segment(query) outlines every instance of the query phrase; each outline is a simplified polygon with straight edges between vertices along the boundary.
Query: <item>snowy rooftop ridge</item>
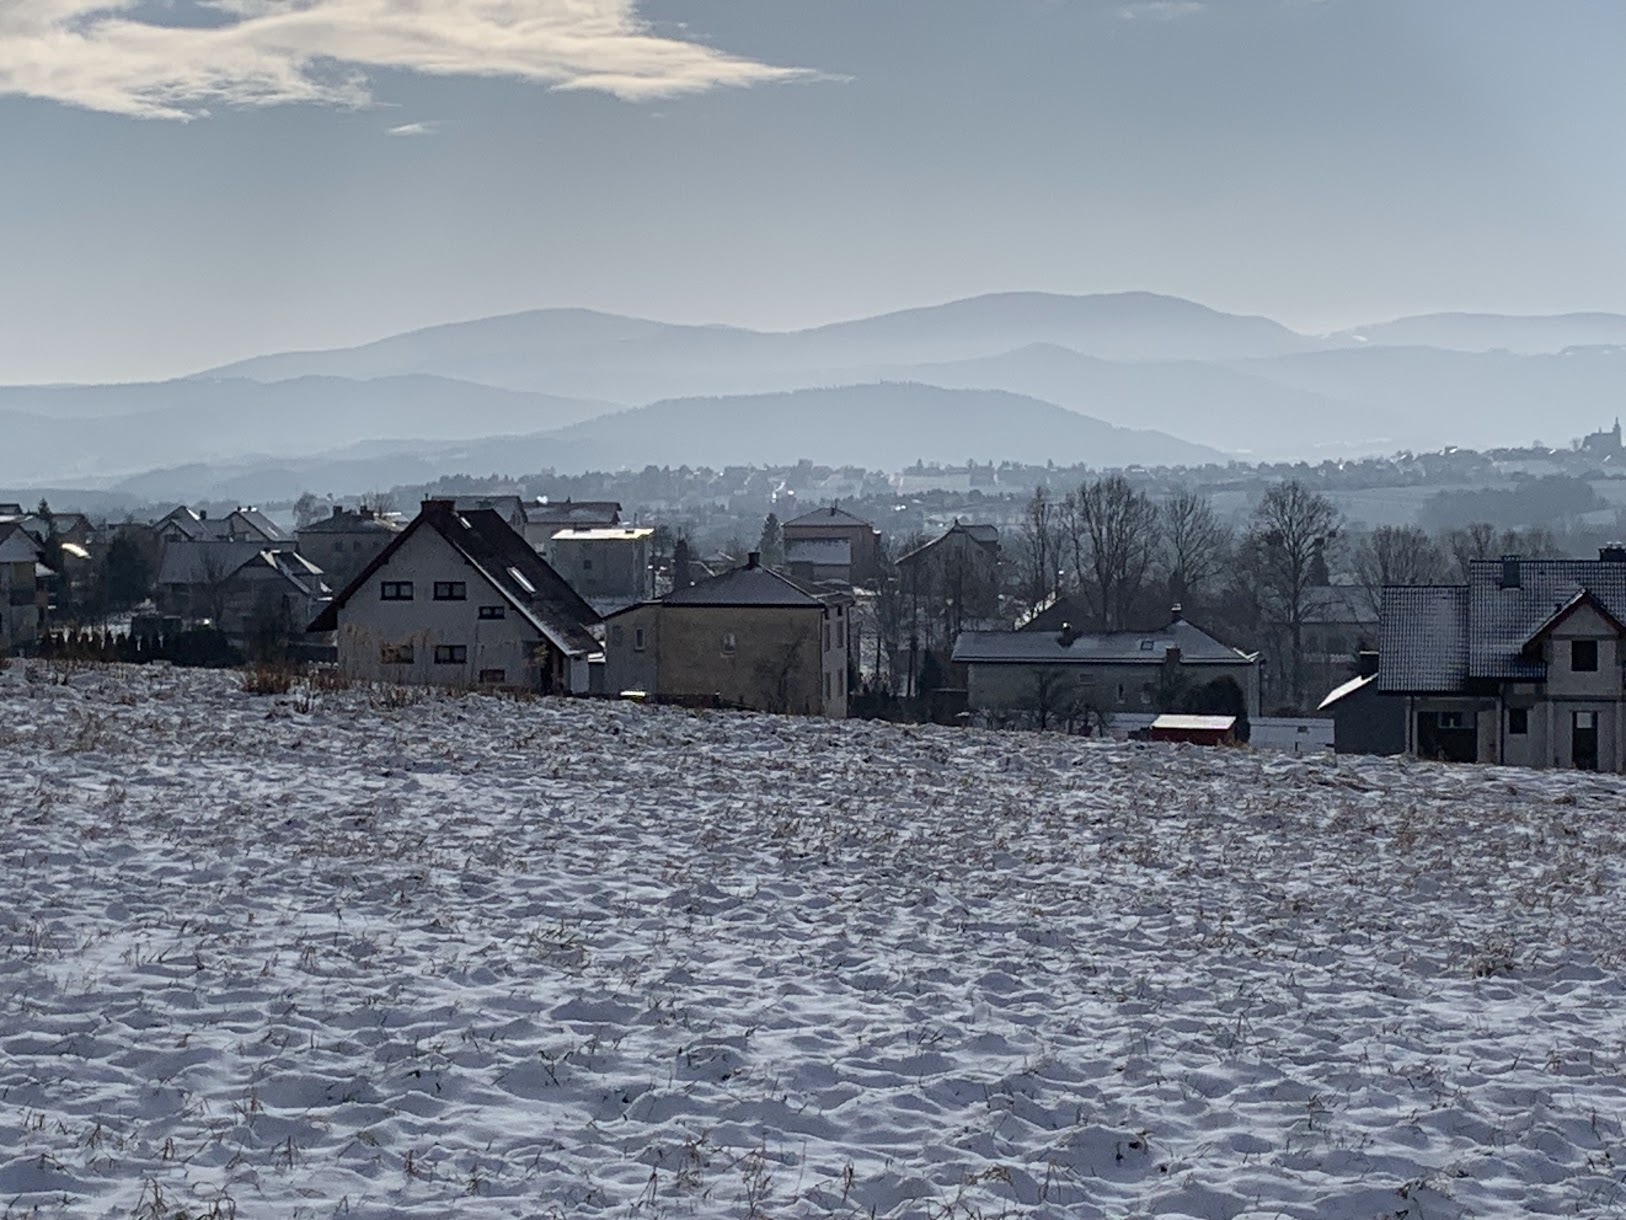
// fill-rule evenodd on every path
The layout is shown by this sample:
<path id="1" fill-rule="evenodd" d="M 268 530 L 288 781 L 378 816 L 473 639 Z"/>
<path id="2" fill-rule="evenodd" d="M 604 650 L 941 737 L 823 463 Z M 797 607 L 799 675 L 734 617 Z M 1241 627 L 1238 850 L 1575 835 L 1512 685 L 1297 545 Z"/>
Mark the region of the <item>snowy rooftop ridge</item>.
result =
<path id="1" fill-rule="evenodd" d="M 15 663 L 0 672 L 0 1191 L 19 1214 L 129 1217 L 160 1192 L 170 1214 L 331 1215 L 346 1198 L 355 1217 L 671 1216 L 867 1216 L 1192 1217 L 1595 1215 L 1620 1201 L 1626 1054 L 1621 1042 L 1626 782 L 1611 776 L 1082 742 L 1064 737 L 688 712 L 620 704 L 347 691 L 276 699 L 244 695 L 233 673 L 123 668 L 66 672 Z"/>

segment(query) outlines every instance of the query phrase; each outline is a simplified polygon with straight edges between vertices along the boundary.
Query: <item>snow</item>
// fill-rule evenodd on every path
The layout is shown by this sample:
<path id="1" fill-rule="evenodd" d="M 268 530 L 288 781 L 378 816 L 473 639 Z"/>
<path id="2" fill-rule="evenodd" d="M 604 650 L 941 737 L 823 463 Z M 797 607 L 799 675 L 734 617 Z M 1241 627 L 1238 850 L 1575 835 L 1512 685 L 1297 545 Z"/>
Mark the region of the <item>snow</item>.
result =
<path id="1" fill-rule="evenodd" d="M 9 1216 L 688 1216 L 1425 1217 L 1619 1214 L 1623 1209 L 1626 914 L 1620 900 L 1625 784 L 1608 777 L 665 710 L 633 705 L 358 690 L 255 698 L 231 674 L 126 668 L 53 670 L 14 663 L 0 674 L 0 1199 Z"/>

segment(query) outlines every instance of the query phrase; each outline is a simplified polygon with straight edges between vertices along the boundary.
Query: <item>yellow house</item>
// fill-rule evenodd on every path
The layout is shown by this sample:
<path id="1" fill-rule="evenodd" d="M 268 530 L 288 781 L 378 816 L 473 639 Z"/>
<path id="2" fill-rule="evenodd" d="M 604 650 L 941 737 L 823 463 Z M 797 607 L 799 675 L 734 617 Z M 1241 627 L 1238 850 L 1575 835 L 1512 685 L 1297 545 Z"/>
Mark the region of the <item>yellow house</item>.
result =
<path id="1" fill-rule="evenodd" d="M 789 578 L 762 567 L 755 552 L 745 566 L 610 615 L 605 621 L 606 686 L 610 691 L 637 691 L 659 701 L 741 707 L 759 711 L 845 718 L 848 704 L 848 665 L 851 598 L 845 595 L 814 595 Z"/>

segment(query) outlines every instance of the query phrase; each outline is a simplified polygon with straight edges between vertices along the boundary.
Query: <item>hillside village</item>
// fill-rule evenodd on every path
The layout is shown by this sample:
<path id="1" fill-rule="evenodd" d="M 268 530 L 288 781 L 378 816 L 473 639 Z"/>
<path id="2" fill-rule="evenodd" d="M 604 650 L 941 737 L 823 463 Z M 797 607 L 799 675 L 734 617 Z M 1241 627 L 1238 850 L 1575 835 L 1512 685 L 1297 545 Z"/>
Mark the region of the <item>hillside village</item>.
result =
<path id="1" fill-rule="evenodd" d="M 602 697 L 840 718 L 855 716 L 1103 735 L 1246 741 L 1296 751 L 1325 749 L 1612 770 L 1626 768 L 1625 657 L 1615 633 L 1626 615 L 1626 550 L 1605 546 L 1596 562 L 1565 560 L 1552 533 L 1476 524 L 1431 535 L 1416 527 L 1351 528 L 1328 495 L 1293 477 L 1267 486 L 1240 525 L 1220 515 L 1211 497 L 1110 474 L 1054 494 L 1043 484 L 997 522 L 959 517 L 899 536 L 839 500 L 765 516 L 756 539 L 700 548 L 644 507 L 628 513 L 619 501 L 429 494 L 411 515 L 383 503 L 302 503 L 290 526 L 252 505 L 223 512 L 179 506 L 151 521 L 96 522 L 82 513 L 0 503 L 0 650 L 7 654 L 226 666 L 324 667 L 354 681 Z M 1517 657 L 1492 663 L 1467 647 L 1493 615 Z M 1475 589 L 1519 587 L 1510 571 L 1527 574 L 1518 610 L 1488 609 Z M 1592 436 L 1576 450 L 1616 457 L 1619 431 Z M 1602 674 L 1577 684 L 1561 675 Z"/>

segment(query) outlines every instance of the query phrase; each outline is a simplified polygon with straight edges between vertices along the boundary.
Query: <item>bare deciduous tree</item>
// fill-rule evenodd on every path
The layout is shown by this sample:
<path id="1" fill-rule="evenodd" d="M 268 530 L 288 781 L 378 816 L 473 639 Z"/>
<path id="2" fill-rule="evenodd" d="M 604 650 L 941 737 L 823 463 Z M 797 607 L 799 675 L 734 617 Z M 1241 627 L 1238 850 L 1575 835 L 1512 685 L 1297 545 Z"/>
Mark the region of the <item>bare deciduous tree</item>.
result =
<path id="1" fill-rule="evenodd" d="M 1157 554 L 1160 536 L 1158 506 L 1121 476 L 1114 474 L 1085 485 L 1069 495 L 1063 514 L 1081 588 L 1098 627 L 1108 631 L 1122 629 Z"/>
<path id="2" fill-rule="evenodd" d="M 1354 565 L 1356 577 L 1364 588 L 1374 613 L 1381 608 L 1383 586 L 1390 585 L 1426 585 L 1443 579 L 1447 562 L 1441 549 L 1425 531 L 1415 526 L 1379 526 L 1363 537 L 1356 550 Z"/>
<path id="3" fill-rule="evenodd" d="M 1291 700 L 1295 707 L 1302 707 L 1305 699 L 1304 627 L 1320 604 L 1316 583 L 1339 532 L 1340 514 L 1330 501 L 1294 479 L 1269 488 L 1255 510 L 1245 543 L 1249 567 L 1265 615 L 1287 633 Z"/>
<path id="4" fill-rule="evenodd" d="M 1058 524 L 1058 508 L 1048 489 L 1042 485 L 1037 487 L 1026 508 L 1019 536 L 1018 558 L 1014 568 L 1017 576 L 1015 597 L 1019 604 L 1030 609 L 1040 606 L 1059 592 L 1059 569 L 1061 561 L 1061 539 Z"/>
<path id="5" fill-rule="evenodd" d="M 1461 579 L 1464 583 L 1468 578 L 1469 563 L 1476 560 L 1494 558 L 1496 549 L 1496 528 L 1487 522 L 1476 522 L 1464 527 L 1450 530 L 1446 536 L 1446 542 Z"/>
<path id="6" fill-rule="evenodd" d="M 1199 598 L 1224 569 L 1232 546 L 1232 532 L 1216 515 L 1209 500 L 1190 490 L 1181 490 L 1161 505 L 1163 552 L 1168 598 L 1171 604 L 1187 605 Z"/>

